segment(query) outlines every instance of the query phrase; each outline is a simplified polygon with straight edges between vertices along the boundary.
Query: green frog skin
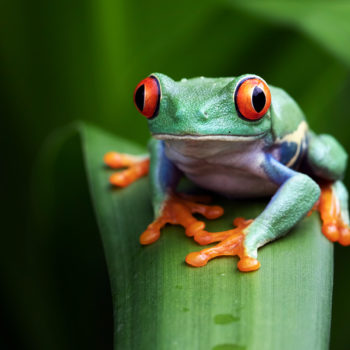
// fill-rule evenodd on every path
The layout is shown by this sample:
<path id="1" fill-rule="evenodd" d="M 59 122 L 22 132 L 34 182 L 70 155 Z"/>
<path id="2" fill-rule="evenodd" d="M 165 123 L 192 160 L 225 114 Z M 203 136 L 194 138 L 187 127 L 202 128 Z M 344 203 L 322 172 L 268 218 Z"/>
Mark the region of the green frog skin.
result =
<path id="1" fill-rule="evenodd" d="M 303 113 L 295 101 L 282 89 L 269 85 L 261 78 L 252 74 L 226 78 L 203 78 L 183 79 L 177 82 L 163 74 L 155 73 L 138 83 L 134 93 L 134 101 L 138 111 L 147 118 L 149 129 L 153 137 L 149 143 L 150 155 L 138 156 L 110 152 L 105 155 L 105 163 L 113 168 L 128 168 L 112 175 L 110 181 L 114 186 L 125 187 L 149 172 L 155 219 L 140 237 L 141 244 L 151 244 L 159 238 L 162 227 L 168 224 L 182 225 L 187 235 L 202 245 L 218 242 L 215 246 L 191 253 L 185 258 L 188 264 L 196 267 L 203 266 L 211 259 L 217 256 L 228 255 L 239 257 L 238 268 L 242 271 L 253 271 L 259 268 L 258 248 L 286 234 L 289 230 L 312 210 L 319 210 L 322 221 L 322 231 L 327 238 L 345 245 L 350 245 L 348 205 L 348 192 L 341 181 L 346 170 L 347 154 L 339 143 L 330 135 L 317 135 L 309 129 Z M 192 214 L 199 213 L 212 220 L 224 214 L 221 207 L 208 204 L 206 198 L 177 193 L 176 189 L 181 176 L 185 176 L 198 186 L 236 200 L 240 198 L 264 197 L 269 196 L 271 200 L 263 212 L 255 220 L 234 219 L 235 229 L 219 232 L 207 232 L 203 221 L 197 220 Z"/>

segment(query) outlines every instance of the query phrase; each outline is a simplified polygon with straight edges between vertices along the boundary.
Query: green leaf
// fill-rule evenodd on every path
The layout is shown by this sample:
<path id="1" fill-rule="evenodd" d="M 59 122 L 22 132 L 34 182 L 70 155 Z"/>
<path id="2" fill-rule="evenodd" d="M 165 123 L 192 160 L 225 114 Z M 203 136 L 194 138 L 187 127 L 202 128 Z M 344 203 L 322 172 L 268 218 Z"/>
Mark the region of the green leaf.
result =
<path id="1" fill-rule="evenodd" d="M 104 247 L 111 282 L 115 322 L 115 349 L 269 349 L 327 349 L 329 342 L 333 269 L 333 245 L 324 238 L 320 231 L 320 222 L 316 213 L 305 219 L 285 237 L 259 250 L 259 258 L 262 265 L 261 269 L 252 273 L 239 273 L 236 267 L 237 259 L 231 257 L 216 259 L 201 268 L 191 268 L 185 264 L 184 259 L 189 252 L 202 249 L 192 240 L 186 237 L 182 228 L 167 226 L 158 242 L 142 248 L 137 239 L 152 219 L 152 212 L 147 177 L 124 189 L 112 189 L 108 184 L 108 178 L 111 172 L 102 165 L 102 158 L 105 152 L 112 150 L 136 154 L 145 152 L 143 148 L 104 132 L 92 126 L 81 125 L 83 149 L 90 187 Z M 208 223 L 208 230 L 213 231 L 232 227 L 233 217 L 240 216 L 254 219 L 263 209 L 267 201 L 232 201 L 215 197 L 214 202 L 224 205 L 225 213 L 223 218 Z"/>
<path id="2" fill-rule="evenodd" d="M 332 1 L 292 1 L 288 0 L 278 1 L 260 1 L 254 0 L 250 1 L 228 0 L 234 7 L 241 8 L 257 15 L 288 26 L 294 27 L 314 39 L 345 63 L 349 68 L 350 62 L 350 50 L 347 44 L 350 33 L 350 28 L 349 24 L 350 18 L 350 3 L 338 0 Z"/>

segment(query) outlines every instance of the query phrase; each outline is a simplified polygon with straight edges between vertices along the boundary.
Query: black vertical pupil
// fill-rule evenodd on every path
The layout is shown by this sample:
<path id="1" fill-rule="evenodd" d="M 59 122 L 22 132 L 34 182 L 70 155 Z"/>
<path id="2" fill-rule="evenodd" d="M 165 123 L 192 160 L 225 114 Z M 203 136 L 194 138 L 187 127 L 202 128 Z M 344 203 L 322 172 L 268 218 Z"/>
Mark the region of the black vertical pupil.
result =
<path id="1" fill-rule="evenodd" d="M 266 103 L 266 97 L 264 92 L 260 87 L 256 86 L 253 91 L 252 96 L 252 102 L 253 106 L 257 113 L 261 112 L 263 109 Z"/>
<path id="2" fill-rule="evenodd" d="M 143 83 L 137 90 L 135 94 L 135 102 L 140 111 L 143 111 L 144 105 L 144 97 L 145 87 Z"/>

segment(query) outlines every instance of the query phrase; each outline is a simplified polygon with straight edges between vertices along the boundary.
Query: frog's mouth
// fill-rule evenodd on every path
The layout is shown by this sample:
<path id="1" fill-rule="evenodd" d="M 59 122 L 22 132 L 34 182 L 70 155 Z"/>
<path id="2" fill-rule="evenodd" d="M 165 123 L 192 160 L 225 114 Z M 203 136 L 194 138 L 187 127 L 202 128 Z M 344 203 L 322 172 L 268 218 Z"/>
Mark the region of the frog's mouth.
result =
<path id="1" fill-rule="evenodd" d="M 177 140 L 182 141 L 180 140 L 203 141 L 229 141 L 233 142 L 237 141 L 253 141 L 261 138 L 266 135 L 266 132 L 254 135 L 224 135 L 216 134 L 200 135 L 196 135 L 190 134 L 180 135 L 161 133 L 155 133 L 151 135 L 158 140 Z"/>

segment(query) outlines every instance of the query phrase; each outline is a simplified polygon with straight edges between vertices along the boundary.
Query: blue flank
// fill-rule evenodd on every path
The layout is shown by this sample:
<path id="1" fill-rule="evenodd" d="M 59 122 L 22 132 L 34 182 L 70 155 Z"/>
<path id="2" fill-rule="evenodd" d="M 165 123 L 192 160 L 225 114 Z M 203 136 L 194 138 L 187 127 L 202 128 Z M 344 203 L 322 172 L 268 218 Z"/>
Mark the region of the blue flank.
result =
<path id="1" fill-rule="evenodd" d="M 298 150 L 298 146 L 297 143 L 293 142 L 283 142 L 280 146 L 280 162 L 283 164 L 287 164 L 293 157 L 297 151 Z"/>
<path id="2" fill-rule="evenodd" d="M 263 166 L 265 172 L 271 181 L 272 181 L 278 185 L 281 185 L 289 179 L 294 176 L 298 174 L 299 173 L 287 167 L 280 162 L 275 159 L 271 154 L 267 154 L 265 160 L 266 160 Z"/>
<path id="3" fill-rule="evenodd" d="M 156 162 L 158 169 L 157 169 L 159 184 L 161 188 L 162 192 L 166 192 L 170 188 L 175 189 L 178 182 L 180 176 L 179 171 L 175 165 L 166 157 L 165 152 L 165 146 L 164 141 L 159 141 L 157 145 L 157 156 L 158 158 Z"/>

